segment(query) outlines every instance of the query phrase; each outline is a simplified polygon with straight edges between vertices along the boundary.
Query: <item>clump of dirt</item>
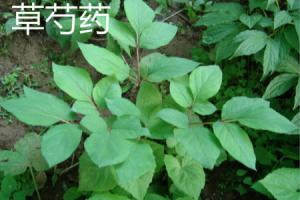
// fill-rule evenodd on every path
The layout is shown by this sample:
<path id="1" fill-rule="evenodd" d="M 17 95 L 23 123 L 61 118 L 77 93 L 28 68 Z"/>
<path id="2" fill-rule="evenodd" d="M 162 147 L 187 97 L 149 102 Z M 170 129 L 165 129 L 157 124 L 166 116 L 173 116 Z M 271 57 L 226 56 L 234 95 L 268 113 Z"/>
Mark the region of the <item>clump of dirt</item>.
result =
<path id="1" fill-rule="evenodd" d="M 0 121 L 0 149 L 9 149 L 16 143 L 18 139 L 25 135 L 26 131 L 25 127 L 19 123 L 8 124 L 1 120 Z"/>

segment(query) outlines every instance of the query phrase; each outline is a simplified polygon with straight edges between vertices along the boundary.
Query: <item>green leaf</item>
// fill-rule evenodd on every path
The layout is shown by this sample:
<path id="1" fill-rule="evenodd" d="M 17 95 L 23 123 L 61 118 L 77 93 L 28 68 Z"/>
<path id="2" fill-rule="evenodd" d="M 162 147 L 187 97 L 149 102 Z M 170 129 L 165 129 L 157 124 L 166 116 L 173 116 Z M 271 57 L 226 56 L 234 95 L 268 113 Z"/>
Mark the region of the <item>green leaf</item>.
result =
<path id="1" fill-rule="evenodd" d="M 141 70 L 143 78 L 151 82 L 159 82 L 170 79 L 170 78 L 174 78 L 182 76 L 190 72 L 194 69 L 200 64 L 198 63 L 187 59 L 175 57 L 168 57 L 159 53 L 153 53 L 143 58 L 141 62 Z"/>
<path id="2" fill-rule="evenodd" d="M 165 155 L 164 159 L 168 175 L 171 179 L 177 188 L 186 194 L 194 199 L 198 199 L 201 191 L 204 187 L 205 183 L 205 174 L 203 169 L 201 165 L 193 160 L 189 160 L 185 158 L 181 161 L 170 155 Z"/>
<path id="3" fill-rule="evenodd" d="M 294 19 L 290 16 L 289 12 L 288 12 L 284 10 L 283 10 L 281 11 L 280 11 L 275 14 L 274 21 L 274 29 L 280 28 L 279 27 L 289 23 Z"/>
<path id="4" fill-rule="evenodd" d="M 23 157 L 27 159 L 28 163 L 37 171 L 42 171 L 48 169 L 48 166 L 46 161 L 43 157 L 41 151 L 41 137 L 35 133 L 31 133 L 27 134 L 17 142 L 14 146 L 16 151 L 22 155 Z"/>
<path id="5" fill-rule="evenodd" d="M 244 125 L 251 128 L 259 130 L 266 130 L 277 133 L 294 134 L 292 133 L 297 127 L 286 118 L 271 108 L 270 107 L 269 102 L 259 98 L 234 97 L 225 103 L 222 110 L 222 120 L 235 120 Z"/>
<path id="6" fill-rule="evenodd" d="M 145 195 L 145 200 L 168 200 L 166 198 L 161 196 L 157 194 L 149 193 L 147 193 L 146 197 Z"/>
<path id="7" fill-rule="evenodd" d="M 294 109 L 296 109 L 300 104 L 300 79 L 299 77 L 298 82 L 296 88 L 296 92 L 294 100 Z"/>
<path id="8" fill-rule="evenodd" d="M 114 38 L 118 41 L 123 43 L 124 44 L 129 46 L 134 47 L 136 46 L 135 35 L 135 33 L 128 23 L 122 22 L 117 20 L 113 18 L 110 18 L 109 23 L 109 34 L 111 34 L 113 38 Z M 105 27 L 105 22 L 104 18 L 99 18 L 99 19 L 104 25 Z"/>
<path id="9" fill-rule="evenodd" d="M 104 77 L 106 78 L 102 78 L 96 85 L 93 91 L 93 96 L 94 100 L 98 106 L 104 108 L 106 107 L 106 103 L 105 101 L 106 97 L 108 99 L 120 98 L 122 94 L 122 89 L 116 79 L 112 77 Z"/>
<path id="10" fill-rule="evenodd" d="M 137 96 L 136 104 L 139 109 L 141 112 L 141 119 L 145 125 L 149 124 L 150 119 L 155 113 L 159 111 L 162 105 L 162 96 L 160 92 L 157 87 L 153 84 L 146 82 L 142 82 L 138 93 Z"/>
<path id="11" fill-rule="evenodd" d="M 299 49 L 300 43 L 299 45 L 299 40 L 296 30 L 294 26 L 290 25 L 291 26 L 287 26 L 284 30 L 284 37 L 286 41 L 287 41 L 290 46 L 300 53 L 300 47 Z"/>
<path id="12" fill-rule="evenodd" d="M 300 179 L 299 181 L 300 174 L 300 170 L 295 168 L 296 169 L 290 168 L 281 168 L 274 171 L 269 174 L 263 179 L 259 181 L 276 199 L 281 200 L 295 200 L 300 198 L 299 187 L 300 189 Z"/>
<path id="13" fill-rule="evenodd" d="M 232 2 L 225 3 L 221 2 L 223 3 L 215 3 L 211 6 L 206 8 L 206 12 L 210 12 L 201 17 L 197 23 L 196 21 L 196 26 L 202 25 L 207 26 L 212 26 L 220 24 L 232 22 L 238 19 L 240 15 L 244 12 L 243 8 L 241 4 Z"/>
<path id="14" fill-rule="evenodd" d="M 254 30 L 249 30 L 242 32 L 235 37 L 234 42 L 238 42 L 240 43 L 238 47 L 232 57 L 236 57 L 254 54 L 264 48 L 267 42 L 267 37 L 268 37 L 265 32 Z"/>
<path id="15" fill-rule="evenodd" d="M 42 154 L 46 160 L 49 166 L 51 167 L 64 161 L 69 158 L 76 149 L 80 143 L 81 139 L 82 132 L 77 125 L 73 124 L 64 124 L 62 125 L 58 125 L 51 128 L 47 131 L 45 135 L 42 136 L 41 148 Z"/>
<path id="16" fill-rule="evenodd" d="M 107 132 L 107 127 L 106 123 L 103 118 L 97 115 L 87 115 L 81 120 L 80 124 L 91 133 L 102 134 Z"/>
<path id="17" fill-rule="evenodd" d="M 140 45 L 142 48 L 149 49 L 156 49 L 160 47 L 164 46 L 170 43 L 171 41 L 175 36 L 177 31 L 177 27 L 176 26 L 161 22 L 154 22 L 148 27 L 144 30 L 141 36 L 140 41 Z"/>
<path id="18" fill-rule="evenodd" d="M 112 99 L 106 99 L 106 102 L 107 106 L 112 113 L 117 116 L 130 115 L 136 116 L 138 117 L 140 116 L 140 112 L 138 108 L 130 101 L 124 98 L 116 98 Z"/>
<path id="19" fill-rule="evenodd" d="M 151 25 L 155 15 L 154 11 L 145 3 L 141 0 L 125 0 L 124 5 L 125 11 L 127 18 L 132 26 L 135 30 L 138 36 L 139 35 L 140 35 L 144 29 Z"/>
<path id="20" fill-rule="evenodd" d="M 280 75 L 279 75 L 272 80 L 267 87 L 265 92 L 263 96 L 264 99 L 269 99 L 280 96 L 286 92 L 297 83 L 297 76 L 293 74 L 282 74 Z"/>
<path id="21" fill-rule="evenodd" d="M 175 102 L 181 106 L 186 108 L 191 106 L 193 102 L 193 99 L 191 91 L 189 87 L 189 80 L 188 76 L 184 76 L 179 78 L 171 80 L 170 83 L 170 93 Z"/>
<path id="22" fill-rule="evenodd" d="M 93 66 L 97 71 L 103 74 L 111 76 L 115 76 L 118 80 L 122 81 L 126 79 L 129 75 L 129 66 L 126 64 L 124 62 L 121 58 L 117 56 L 113 53 L 105 49 L 91 44 L 87 44 L 79 43 L 79 46 L 83 55 L 89 64 Z"/>
<path id="23" fill-rule="evenodd" d="M 154 169 L 153 169 L 134 181 L 123 183 L 125 184 L 120 185 L 123 189 L 130 193 L 135 199 L 139 200 L 143 200 L 146 194 L 149 187 L 149 185 L 152 181 L 154 172 Z"/>
<path id="24" fill-rule="evenodd" d="M 106 193 L 104 194 L 95 194 L 88 199 L 89 200 L 131 200 L 127 197 L 114 194 Z"/>
<path id="25" fill-rule="evenodd" d="M 90 159 L 87 154 L 84 154 L 80 157 L 79 162 L 79 190 L 82 191 L 86 191 L 101 192 L 108 191 L 114 188 L 117 184 L 115 178 L 116 178 L 115 173 L 113 167 L 106 167 L 100 168 L 93 163 Z"/>
<path id="26" fill-rule="evenodd" d="M 85 101 L 89 101 L 91 98 L 92 91 L 93 87 L 93 84 L 91 78 L 89 74 L 85 69 L 81 68 L 74 67 L 68 66 L 63 66 L 53 63 L 53 66 L 54 80 L 57 86 L 73 98 L 79 100 Z"/>
<path id="27" fill-rule="evenodd" d="M 246 132 L 241 128 L 238 125 L 229 123 L 215 122 L 213 126 L 214 133 L 226 151 L 228 151 L 231 156 L 242 163 L 246 166 L 254 170 L 256 169 L 255 165 L 256 161 L 256 159 L 252 143 Z"/>
<path id="28" fill-rule="evenodd" d="M 149 172 L 154 170 L 156 166 L 155 160 L 151 147 L 147 144 L 134 144 L 128 157 L 121 165 L 117 166 L 116 167 L 116 171 L 118 183 L 121 185 L 125 185 L 128 183 L 136 181 L 136 180 Z"/>
<path id="29" fill-rule="evenodd" d="M 205 44 L 213 44 L 221 41 L 228 36 L 234 34 L 238 33 L 240 31 L 238 26 L 234 23 L 224 23 L 226 24 L 221 24 L 213 26 L 208 27 L 203 33 L 203 39 L 202 39 Z"/>
<path id="30" fill-rule="evenodd" d="M 123 162 L 127 159 L 130 152 L 131 151 L 132 143 L 124 139 L 112 134 L 104 133 L 106 134 L 93 134 L 86 140 L 84 145 L 86 151 L 90 158 L 99 168 L 102 167 L 118 164 Z"/>
<path id="31" fill-rule="evenodd" d="M 210 115 L 214 113 L 217 109 L 214 104 L 211 103 L 207 101 L 198 101 L 193 105 L 192 109 L 194 112 L 200 115 Z"/>
<path id="32" fill-rule="evenodd" d="M 108 12 L 111 17 L 115 17 L 118 13 L 120 9 L 121 5 L 121 0 L 111 0 L 110 5 L 109 3 L 110 9 L 109 8 Z"/>
<path id="33" fill-rule="evenodd" d="M 16 31 L 17 30 L 13 30 L 12 28 L 17 26 L 16 23 L 16 18 L 12 18 L 8 19 L 5 23 L 4 27 L 5 33 L 9 35 L 10 34 Z"/>
<path id="34" fill-rule="evenodd" d="M 72 107 L 72 111 L 78 113 L 85 115 L 98 115 L 99 113 L 96 107 L 94 106 L 92 102 L 82 101 L 75 101 L 75 102 Z"/>
<path id="35" fill-rule="evenodd" d="M 218 43 L 217 42 L 216 49 L 216 62 L 218 63 L 223 60 L 230 57 L 235 51 L 238 48 L 239 44 L 239 43 L 234 41 L 234 36 L 229 36 L 231 37 L 228 37 Z"/>
<path id="36" fill-rule="evenodd" d="M 17 99 L 5 100 L 0 101 L 0 106 L 7 110 L 7 111 L 11 113 L 21 121 L 29 125 L 40 126 L 49 126 L 60 121 L 67 120 L 72 120 L 71 110 L 69 106 L 63 101 L 52 95 L 36 91 L 26 87 L 24 87 L 25 97 L 21 97 Z"/>
<path id="37" fill-rule="evenodd" d="M 216 162 L 221 152 L 220 147 L 217 140 L 211 132 L 210 130 L 200 126 L 194 126 L 188 129 L 175 129 L 174 133 L 177 141 L 178 141 L 178 143 L 182 144 L 188 155 L 192 157 L 195 160 L 200 162 L 203 167 L 207 168 L 212 169 Z"/>
<path id="38" fill-rule="evenodd" d="M 163 109 L 157 113 L 157 116 L 164 121 L 173 125 L 179 128 L 186 128 L 189 126 L 189 122 L 188 117 L 186 114 L 181 112 L 174 109 L 169 108 L 165 108 Z"/>
<path id="39" fill-rule="evenodd" d="M 28 166 L 30 166 L 27 159 L 21 154 L 19 152 L 15 152 L 3 150 L 1 151 L 0 152 L 0 171 L 3 171 L 5 176 L 13 176 L 21 174 L 25 172 Z"/>
<path id="40" fill-rule="evenodd" d="M 251 29 L 262 19 L 262 15 L 256 13 L 250 16 L 244 13 L 240 16 L 240 21 L 244 24 L 250 29 Z"/>
<path id="41" fill-rule="evenodd" d="M 149 136 L 150 134 L 148 130 L 148 129 L 142 127 L 140 122 L 139 117 L 126 115 L 127 116 L 122 116 L 118 118 L 117 119 L 117 120 L 113 122 L 112 127 L 111 133 L 117 135 L 120 137 L 128 139 L 134 139 L 139 138 L 142 136 Z"/>
<path id="42" fill-rule="evenodd" d="M 193 71 L 190 76 L 190 86 L 192 93 L 194 97 L 194 101 L 199 99 L 202 100 L 206 100 L 216 95 L 219 90 L 221 86 L 222 80 L 222 72 L 218 65 L 212 65 L 210 66 L 202 66 Z"/>
<path id="43" fill-rule="evenodd" d="M 263 64 L 263 76 L 265 76 L 269 74 L 274 72 L 280 61 L 280 49 L 281 47 L 280 40 L 277 38 L 273 39 L 268 39 L 264 53 Z"/>

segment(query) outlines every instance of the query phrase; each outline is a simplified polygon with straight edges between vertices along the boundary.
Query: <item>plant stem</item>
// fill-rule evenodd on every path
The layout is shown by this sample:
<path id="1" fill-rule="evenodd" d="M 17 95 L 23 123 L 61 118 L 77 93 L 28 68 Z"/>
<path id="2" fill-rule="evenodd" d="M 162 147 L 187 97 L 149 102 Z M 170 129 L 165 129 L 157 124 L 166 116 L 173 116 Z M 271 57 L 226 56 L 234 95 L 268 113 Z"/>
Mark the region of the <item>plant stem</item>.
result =
<path id="1" fill-rule="evenodd" d="M 180 10 L 179 10 L 167 17 L 162 20 L 162 22 L 164 22 L 173 17 L 179 14 L 185 10 L 185 8 L 184 8 Z"/>
<path id="2" fill-rule="evenodd" d="M 39 192 L 38 189 L 35 178 L 33 170 L 31 166 L 29 167 L 32 178 L 34 185 L 35 189 L 38 199 L 38 200 L 42 200 Z"/>
<path id="3" fill-rule="evenodd" d="M 62 175 L 72 169 L 78 166 L 80 164 L 78 162 L 68 167 L 61 172 L 60 175 Z"/>
<path id="4" fill-rule="evenodd" d="M 137 84 L 135 85 L 139 86 L 141 81 L 140 68 L 140 49 L 139 44 L 140 46 L 139 41 L 139 35 L 137 35 L 136 51 L 136 61 L 137 63 L 136 67 L 137 71 Z"/>

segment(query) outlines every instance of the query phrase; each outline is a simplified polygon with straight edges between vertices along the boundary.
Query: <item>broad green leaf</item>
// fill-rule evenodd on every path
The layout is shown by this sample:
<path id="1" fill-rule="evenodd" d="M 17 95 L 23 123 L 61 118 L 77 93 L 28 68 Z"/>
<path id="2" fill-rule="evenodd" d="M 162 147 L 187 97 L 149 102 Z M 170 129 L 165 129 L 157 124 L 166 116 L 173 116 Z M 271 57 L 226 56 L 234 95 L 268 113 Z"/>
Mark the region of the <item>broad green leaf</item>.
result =
<path id="1" fill-rule="evenodd" d="M 104 167 L 100 168 L 93 163 L 90 159 L 87 154 L 84 154 L 80 157 L 79 162 L 79 191 L 83 191 L 104 192 L 113 189 L 117 184 L 115 178 L 115 172 L 112 166 Z"/>
<path id="2" fill-rule="evenodd" d="M 164 159 L 168 175 L 171 179 L 177 188 L 186 194 L 194 199 L 198 199 L 201 191 L 204 187 L 205 183 L 205 174 L 203 169 L 201 165 L 197 162 L 184 158 L 180 161 L 174 157 L 170 155 L 166 155 Z"/>
<path id="3" fill-rule="evenodd" d="M 161 108 L 162 104 L 162 96 L 160 92 L 157 87 L 153 84 L 146 82 L 142 82 L 138 93 L 137 96 L 136 104 L 139 109 L 141 112 L 141 119 L 145 125 L 149 124 L 150 118 Z"/>
<path id="4" fill-rule="evenodd" d="M 110 5 L 109 3 L 110 9 L 109 8 L 108 12 L 111 17 L 115 17 L 118 13 L 120 9 L 121 5 L 121 0 L 111 0 Z"/>
<path id="5" fill-rule="evenodd" d="M 179 128 L 188 128 L 189 124 L 188 116 L 184 113 L 181 112 L 174 109 L 169 108 L 165 108 L 163 109 L 157 113 L 157 116 L 164 121 L 173 125 Z"/>
<path id="6" fill-rule="evenodd" d="M 200 18 L 195 24 L 195 26 L 213 26 L 228 23 L 235 21 L 237 19 L 239 19 L 235 16 L 230 14 L 231 13 L 219 12 L 211 12 L 213 13 L 208 13 L 200 17 Z"/>
<path id="7" fill-rule="evenodd" d="M 153 53 L 143 58 L 141 62 L 141 70 L 143 78 L 151 82 L 159 82 L 170 79 L 170 78 L 174 78 L 182 76 L 190 72 L 194 69 L 200 64 L 198 63 L 187 59 L 176 57 L 168 57 L 159 53 Z"/>
<path id="8" fill-rule="evenodd" d="M 296 168 L 281 168 L 274 171 L 269 174 L 263 179 L 259 181 L 276 199 L 281 200 L 295 200 L 300 198 L 299 187 L 300 189 L 300 170 Z"/>
<path id="9" fill-rule="evenodd" d="M 264 99 L 270 99 L 281 95 L 285 93 L 286 92 L 297 83 L 297 76 L 293 74 L 283 74 L 279 75 L 272 80 L 267 87 L 265 92 L 263 96 Z"/>
<path id="10" fill-rule="evenodd" d="M 194 103 L 192 109 L 194 112 L 200 115 L 210 115 L 214 113 L 217 109 L 214 104 L 211 103 L 207 101 L 198 101 Z"/>
<path id="11" fill-rule="evenodd" d="M 97 115 L 87 115 L 82 119 L 80 123 L 84 128 L 88 130 L 88 132 L 92 134 L 92 133 L 101 134 L 106 133 L 107 131 L 107 127 L 106 123 L 103 118 Z"/>
<path id="12" fill-rule="evenodd" d="M 288 12 L 284 10 L 281 11 L 276 13 L 274 19 L 274 29 L 278 29 L 277 28 L 286 24 L 290 23 L 293 19 L 290 15 L 289 12 Z"/>
<path id="13" fill-rule="evenodd" d="M 170 83 L 170 93 L 172 97 L 176 103 L 183 107 L 189 107 L 192 105 L 193 101 L 192 93 L 191 92 L 189 86 L 189 80 L 188 76 L 184 76 L 176 79 L 173 79 Z"/>
<path id="14" fill-rule="evenodd" d="M 263 64 L 263 76 L 265 76 L 269 74 L 274 72 L 276 68 L 280 61 L 280 49 L 281 47 L 280 40 L 277 38 L 273 39 L 268 39 L 264 53 Z"/>
<path id="15" fill-rule="evenodd" d="M 72 120 L 73 118 L 71 114 L 71 110 L 69 106 L 63 101 L 52 95 L 36 91 L 26 87 L 24 89 L 25 97 L 21 97 L 17 99 L 5 100 L 0 100 L 0 106 L 6 110 L 11 113 L 21 121 L 29 125 L 40 126 L 49 126 L 60 121 L 68 120 Z"/>
<path id="16" fill-rule="evenodd" d="M 208 27 L 208 29 L 203 32 L 203 39 L 202 39 L 205 44 L 213 44 L 221 41 L 228 36 L 239 32 L 239 26 L 234 23 L 224 23 L 226 24 L 221 24 L 213 26 Z"/>
<path id="17" fill-rule="evenodd" d="M 232 57 L 236 57 L 254 54 L 256 53 L 265 47 L 265 44 L 266 46 L 268 36 L 264 32 L 255 30 L 248 30 L 243 32 L 242 32 L 235 37 L 234 42 L 236 42 L 240 43 L 238 47 Z"/>
<path id="18" fill-rule="evenodd" d="M 91 196 L 88 200 L 131 200 L 128 197 L 124 196 L 117 195 L 115 194 L 105 193 L 103 194 L 95 194 Z"/>
<path id="19" fill-rule="evenodd" d="M 64 161 L 69 158 L 76 149 L 80 143 L 81 139 L 82 132 L 77 125 L 73 124 L 62 124 L 64 125 L 59 125 L 51 127 L 42 137 L 41 145 L 41 149 L 43 157 L 45 158 L 49 166 L 51 167 Z"/>
<path id="20" fill-rule="evenodd" d="M 170 43 L 171 41 L 175 36 L 177 31 L 177 27 L 176 26 L 161 22 L 154 22 L 148 27 L 144 30 L 141 36 L 140 41 L 140 45 L 142 48 L 149 49 L 156 49 L 160 47 L 164 46 Z"/>
<path id="21" fill-rule="evenodd" d="M 99 113 L 96 106 L 91 102 L 85 101 L 75 101 L 75 102 L 72 106 L 72 111 L 78 113 L 85 115 L 98 115 Z"/>
<path id="22" fill-rule="evenodd" d="M 219 145 L 217 140 L 214 136 L 209 129 L 199 126 L 194 126 L 188 129 L 175 129 L 174 134 L 175 132 L 176 141 L 177 139 L 178 143 L 182 144 L 188 155 L 190 156 L 197 161 L 199 161 L 203 167 L 211 169 L 213 168 L 221 152 L 220 145 Z"/>
<path id="23" fill-rule="evenodd" d="M 251 29 L 262 19 L 262 15 L 256 13 L 250 16 L 244 13 L 239 17 L 241 18 L 239 18 L 242 23 L 246 25 L 249 29 Z"/>
<path id="24" fill-rule="evenodd" d="M 151 147 L 147 144 L 134 144 L 128 157 L 123 163 L 117 166 L 116 167 L 117 180 L 120 185 L 124 185 L 128 183 L 136 181 L 136 180 L 149 172 L 154 170 L 156 165 L 155 160 Z"/>
<path id="25" fill-rule="evenodd" d="M 153 141 L 147 140 L 146 139 L 145 143 L 150 145 L 150 146 L 152 149 L 155 159 L 156 163 L 156 167 L 155 172 L 160 172 L 161 170 L 164 166 L 164 156 L 165 148 L 163 144 L 160 144 Z"/>
<path id="26" fill-rule="evenodd" d="M 279 65 L 278 66 L 278 67 L 276 71 L 283 73 L 289 73 L 296 74 L 300 73 L 299 63 L 297 59 L 296 59 L 292 56 L 288 56 L 284 58 L 283 58 Z"/>
<path id="27" fill-rule="evenodd" d="M 115 135 L 106 133 L 102 133 L 104 134 L 92 134 L 85 142 L 84 146 L 87 153 L 92 161 L 99 167 L 103 167 L 118 164 L 123 162 L 127 159 L 129 154 L 131 150 L 132 145 L 133 144 L 128 141 Z"/>
<path id="28" fill-rule="evenodd" d="M 35 133 L 31 133 L 27 134 L 17 142 L 14 146 L 16 151 L 22 155 L 23 157 L 27 159 L 28 163 L 37 171 L 42 171 L 48 169 L 48 167 L 47 163 L 43 157 L 41 153 L 41 137 Z"/>
<path id="29" fill-rule="evenodd" d="M 85 69 L 81 68 L 74 67 L 68 66 L 63 66 L 53 63 L 53 67 L 54 80 L 57 86 L 69 95 L 75 99 L 84 101 L 88 101 L 92 98 L 91 97 L 93 86 L 93 84 L 91 78 L 89 74 Z"/>
<path id="30" fill-rule="evenodd" d="M 114 115 L 119 116 L 127 115 L 131 115 L 139 117 L 140 116 L 140 112 L 138 108 L 130 101 L 124 98 L 116 98 L 112 99 L 106 99 L 106 103 L 108 108 Z"/>
<path id="31" fill-rule="evenodd" d="M 105 99 L 108 98 L 106 99 L 120 98 L 122 94 L 122 90 L 119 84 L 115 78 L 111 77 L 104 77 L 106 78 L 102 78 L 95 86 L 93 92 L 93 96 L 95 103 L 99 106 L 103 108 L 105 108 L 106 104 Z"/>
<path id="32" fill-rule="evenodd" d="M 141 124 L 141 123 L 138 117 L 134 116 L 125 115 L 117 118 L 116 121 L 113 122 L 112 127 L 111 133 L 123 138 L 130 139 L 140 138 L 142 136 L 149 136 L 150 134 L 148 130 L 148 129 L 142 127 Z"/>
<path id="33" fill-rule="evenodd" d="M 294 109 L 296 109 L 300 104 L 300 79 L 299 77 L 298 82 L 296 88 L 296 92 L 294 100 Z"/>
<path id="34" fill-rule="evenodd" d="M 194 101 L 199 99 L 204 100 L 206 100 L 216 95 L 219 90 L 221 86 L 222 80 L 222 72 L 218 65 L 213 65 L 211 66 L 202 66 L 193 71 L 190 76 L 190 86 L 194 99 Z"/>
<path id="35" fill-rule="evenodd" d="M 300 52 L 300 47 L 299 47 L 300 45 L 298 36 L 296 30 L 294 26 L 290 25 L 291 26 L 287 26 L 284 30 L 284 37 L 285 39 L 291 47 L 298 51 L 299 54 Z"/>
<path id="36" fill-rule="evenodd" d="M 104 48 L 96 46 L 91 44 L 87 44 L 79 43 L 79 46 L 83 55 L 89 64 L 93 66 L 97 71 L 103 74 L 111 76 L 115 76 L 118 80 L 122 81 L 126 79 L 129 75 L 129 66 L 119 57 L 113 53 L 109 51 Z"/>
<path id="37" fill-rule="evenodd" d="M 154 169 L 145 174 L 139 178 L 133 181 L 120 184 L 119 185 L 125 190 L 131 194 L 135 199 L 139 200 L 143 200 L 146 194 L 149 187 L 149 185 L 152 181 L 154 172 Z"/>
<path id="38" fill-rule="evenodd" d="M 143 1 L 141 0 L 125 0 L 124 3 L 125 12 L 127 17 L 127 18 L 132 26 L 135 30 L 138 36 L 139 35 L 140 35 L 144 29 L 151 25 L 155 15 L 154 11 Z"/>
<path id="39" fill-rule="evenodd" d="M 244 125 L 251 128 L 259 130 L 266 130 L 277 133 L 294 134 L 292 133 L 297 127 L 286 118 L 271 108 L 270 107 L 269 102 L 259 98 L 234 97 L 225 103 L 222 109 L 222 120 L 235 120 Z"/>
<path id="40" fill-rule="evenodd" d="M 27 159 L 21 154 L 18 152 L 14 152 L 5 150 L 1 150 L 3 151 L 0 151 L 0 171 L 3 171 L 4 175 L 7 176 L 13 176 L 21 174 L 25 172 L 28 166 L 30 166 Z"/>
<path id="41" fill-rule="evenodd" d="M 295 10 L 300 9 L 300 2 L 296 0 L 287 0 L 289 10 Z"/>
<path id="42" fill-rule="evenodd" d="M 128 23 L 122 22 L 117 20 L 113 18 L 110 18 L 109 23 L 109 35 L 110 33 L 112 37 L 118 41 L 123 43 L 123 44 L 133 47 L 137 46 L 136 45 L 135 37 L 135 33 L 132 29 Z M 99 18 L 100 22 L 105 24 L 105 20 L 101 20 L 104 18 Z"/>
<path id="43" fill-rule="evenodd" d="M 11 18 L 9 19 L 5 22 L 4 27 L 5 33 L 9 35 L 10 34 L 16 31 L 16 30 L 11 29 L 14 27 L 17 27 L 16 22 L 16 18 Z"/>
<path id="44" fill-rule="evenodd" d="M 229 123 L 215 122 L 213 126 L 214 133 L 218 139 L 225 150 L 234 158 L 242 163 L 246 166 L 254 170 L 256 169 L 256 159 L 252 143 L 246 132 L 241 128 L 238 125 Z"/>
<path id="45" fill-rule="evenodd" d="M 229 36 L 231 37 L 228 37 L 218 43 L 217 42 L 216 49 L 216 62 L 218 63 L 223 60 L 230 57 L 235 51 L 238 48 L 239 44 L 239 43 L 234 41 L 234 36 Z"/>

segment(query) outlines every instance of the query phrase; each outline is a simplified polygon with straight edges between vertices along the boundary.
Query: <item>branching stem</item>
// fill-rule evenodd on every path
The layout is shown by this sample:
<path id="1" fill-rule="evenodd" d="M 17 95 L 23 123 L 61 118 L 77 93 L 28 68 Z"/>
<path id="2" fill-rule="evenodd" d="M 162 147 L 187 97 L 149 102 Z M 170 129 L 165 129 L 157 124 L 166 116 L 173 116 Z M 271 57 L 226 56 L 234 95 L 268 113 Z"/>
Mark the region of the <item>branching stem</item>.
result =
<path id="1" fill-rule="evenodd" d="M 32 167 L 31 166 L 29 167 L 30 171 L 34 186 L 37 196 L 38 200 L 42 200 L 40 195 L 36 181 Z"/>

